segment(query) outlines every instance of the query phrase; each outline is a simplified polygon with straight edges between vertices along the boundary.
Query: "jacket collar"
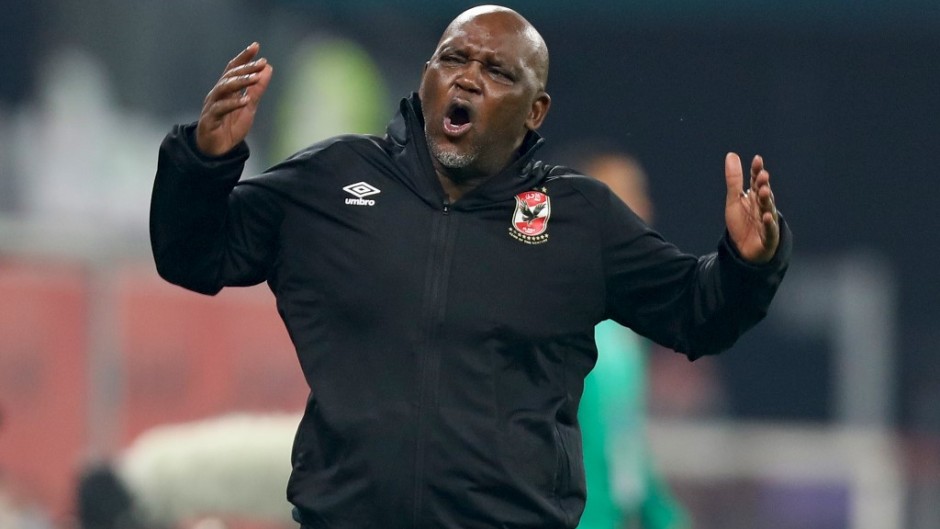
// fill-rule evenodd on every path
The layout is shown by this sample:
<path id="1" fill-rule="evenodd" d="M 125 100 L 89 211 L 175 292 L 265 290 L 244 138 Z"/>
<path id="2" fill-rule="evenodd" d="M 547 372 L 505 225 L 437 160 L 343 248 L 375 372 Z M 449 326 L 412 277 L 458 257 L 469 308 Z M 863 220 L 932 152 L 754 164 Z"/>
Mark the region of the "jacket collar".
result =
<path id="1" fill-rule="evenodd" d="M 445 195 L 434 170 L 424 131 L 424 120 L 420 100 L 415 92 L 410 97 L 401 99 L 399 110 L 387 127 L 387 136 L 393 145 L 396 162 L 403 171 L 402 178 L 407 186 L 433 207 L 439 207 L 445 202 Z M 517 159 L 502 171 L 484 182 L 478 187 L 465 195 L 453 205 L 454 209 L 472 209 L 491 205 L 495 202 L 510 200 L 517 194 L 535 188 L 544 178 L 544 173 L 541 169 L 542 163 L 534 161 L 534 154 L 546 141 L 535 131 L 530 131 L 524 139 Z"/>

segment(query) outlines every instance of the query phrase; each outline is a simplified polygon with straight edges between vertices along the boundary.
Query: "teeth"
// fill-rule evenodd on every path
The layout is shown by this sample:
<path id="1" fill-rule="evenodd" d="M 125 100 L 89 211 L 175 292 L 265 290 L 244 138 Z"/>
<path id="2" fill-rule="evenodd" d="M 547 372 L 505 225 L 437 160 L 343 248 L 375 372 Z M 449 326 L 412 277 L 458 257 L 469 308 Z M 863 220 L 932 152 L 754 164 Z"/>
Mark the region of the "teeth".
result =
<path id="1" fill-rule="evenodd" d="M 469 128 L 471 123 L 467 122 L 459 124 L 454 123 L 450 116 L 446 116 L 444 120 L 444 128 L 447 132 L 454 133 L 459 133 Z"/>

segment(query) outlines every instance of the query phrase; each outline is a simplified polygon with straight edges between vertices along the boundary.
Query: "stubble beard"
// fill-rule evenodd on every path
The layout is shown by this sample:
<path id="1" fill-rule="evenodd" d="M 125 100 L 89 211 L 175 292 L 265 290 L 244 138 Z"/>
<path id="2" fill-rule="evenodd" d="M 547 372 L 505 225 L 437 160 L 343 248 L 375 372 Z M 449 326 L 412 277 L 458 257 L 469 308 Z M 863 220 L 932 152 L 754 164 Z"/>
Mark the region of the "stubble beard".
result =
<path id="1" fill-rule="evenodd" d="M 475 147 L 468 152 L 456 152 L 443 146 L 431 138 L 426 131 L 426 135 L 431 155 L 444 167 L 448 169 L 464 169 L 476 162 L 479 156 L 479 148 Z"/>

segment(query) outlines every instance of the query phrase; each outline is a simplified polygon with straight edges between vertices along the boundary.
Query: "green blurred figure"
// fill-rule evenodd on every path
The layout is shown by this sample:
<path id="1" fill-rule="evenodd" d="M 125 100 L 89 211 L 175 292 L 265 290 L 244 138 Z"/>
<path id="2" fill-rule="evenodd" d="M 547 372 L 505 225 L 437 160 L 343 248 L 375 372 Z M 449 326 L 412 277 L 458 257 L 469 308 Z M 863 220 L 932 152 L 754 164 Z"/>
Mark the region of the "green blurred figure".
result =
<path id="1" fill-rule="evenodd" d="M 656 469 L 649 449 L 646 428 L 646 381 L 648 344 L 638 335 L 608 319 L 595 327 L 598 357 L 595 368 L 586 379 L 579 414 L 582 433 L 588 497 L 578 529 L 686 529 L 691 527 L 690 517 L 675 498 Z M 603 182 L 636 213 L 648 223 L 652 222 L 653 210 L 648 193 L 646 176 L 638 162 L 631 157 L 611 152 L 590 156 L 578 169 Z"/>

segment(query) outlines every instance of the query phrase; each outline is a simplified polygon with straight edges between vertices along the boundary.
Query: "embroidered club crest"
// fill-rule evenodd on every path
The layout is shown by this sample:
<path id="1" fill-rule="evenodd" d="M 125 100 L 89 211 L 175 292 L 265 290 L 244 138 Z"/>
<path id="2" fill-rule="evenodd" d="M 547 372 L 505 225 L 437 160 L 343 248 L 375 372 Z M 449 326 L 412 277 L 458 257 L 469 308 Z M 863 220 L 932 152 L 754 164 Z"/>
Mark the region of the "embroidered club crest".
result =
<path id="1" fill-rule="evenodd" d="M 515 195 L 516 205 L 509 230 L 509 234 L 515 239 L 528 244 L 540 244 L 548 241 L 547 226 L 551 212 L 550 198 L 545 193 L 538 191 L 528 191 Z"/>

